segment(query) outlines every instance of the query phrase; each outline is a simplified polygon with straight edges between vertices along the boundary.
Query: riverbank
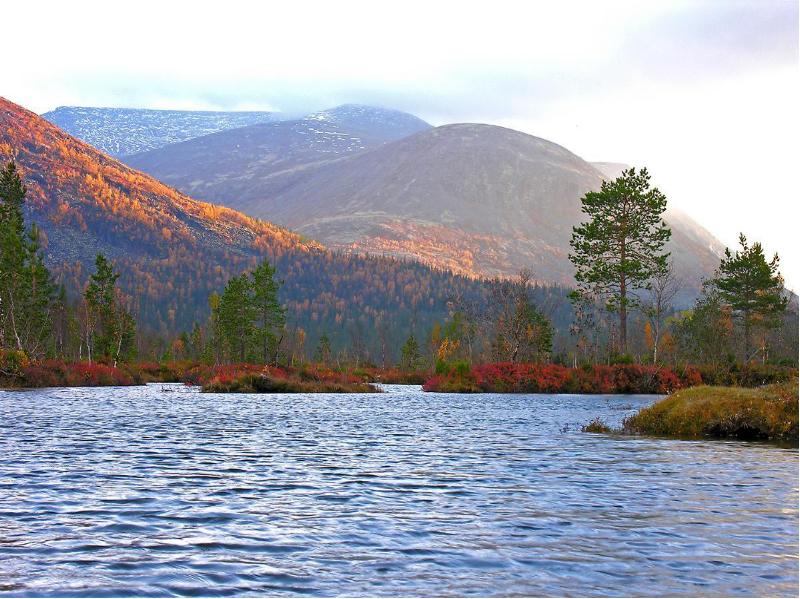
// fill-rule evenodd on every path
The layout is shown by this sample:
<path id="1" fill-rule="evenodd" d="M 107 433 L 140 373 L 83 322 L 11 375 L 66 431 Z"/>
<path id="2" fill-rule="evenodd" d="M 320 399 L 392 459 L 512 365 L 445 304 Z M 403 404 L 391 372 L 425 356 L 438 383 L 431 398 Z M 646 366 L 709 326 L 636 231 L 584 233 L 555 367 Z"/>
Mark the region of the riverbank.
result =
<path id="1" fill-rule="evenodd" d="M 705 438 L 772 441 L 798 444 L 798 381 L 794 381 L 753 388 L 701 386 L 681 390 L 625 419 L 620 430 L 614 432 L 598 418 L 583 427 L 584 432 L 606 433 L 615 432 L 626 434 L 681 438 Z"/>

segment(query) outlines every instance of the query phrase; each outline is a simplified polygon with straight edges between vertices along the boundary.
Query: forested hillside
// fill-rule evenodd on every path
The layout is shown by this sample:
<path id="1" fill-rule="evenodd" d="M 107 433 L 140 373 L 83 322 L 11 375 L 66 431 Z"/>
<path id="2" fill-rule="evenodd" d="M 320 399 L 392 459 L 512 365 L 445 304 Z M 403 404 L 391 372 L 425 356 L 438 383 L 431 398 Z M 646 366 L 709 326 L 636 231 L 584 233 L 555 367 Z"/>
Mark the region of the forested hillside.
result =
<path id="1" fill-rule="evenodd" d="M 373 352 L 378 345 L 399 346 L 413 327 L 421 333 L 446 317 L 448 300 L 456 296 L 469 301 L 483 301 L 484 285 L 472 279 L 393 258 L 369 258 L 335 253 L 282 228 L 229 209 L 194 200 L 126 166 L 70 136 L 37 115 L 0 98 L 0 161 L 16 160 L 29 191 L 25 217 L 41 227 L 48 263 L 73 295 L 82 290 L 96 254 L 101 251 L 116 263 L 122 289 L 131 296 L 134 312 L 140 324 L 162 334 L 173 334 L 207 318 L 209 294 L 221 290 L 232 275 L 252 268 L 264 257 L 275 264 L 284 283 L 280 294 L 287 307 L 287 324 L 306 329 L 309 344 L 325 331 L 335 345 L 355 344 Z M 539 292 L 559 298 L 553 303 L 566 308 L 561 318 L 564 325 L 569 313 L 564 290 L 554 289 Z"/>

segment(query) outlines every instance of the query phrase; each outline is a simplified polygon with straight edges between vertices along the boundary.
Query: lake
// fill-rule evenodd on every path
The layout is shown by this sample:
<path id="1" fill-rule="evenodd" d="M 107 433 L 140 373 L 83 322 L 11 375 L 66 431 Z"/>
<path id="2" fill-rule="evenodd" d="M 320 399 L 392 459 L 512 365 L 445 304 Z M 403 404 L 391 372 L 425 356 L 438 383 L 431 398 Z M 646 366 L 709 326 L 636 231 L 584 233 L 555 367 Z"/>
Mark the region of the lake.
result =
<path id="1" fill-rule="evenodd" d="M 798 450 L 760 444 L 613 437 L 581 433 L 579 426 L 598 415 L 611 424 L 658 398 L 651 396 L 448 395 L 422 393 L 417 386 L 387 386 L 388 393 L 361 395 L 209 395 L 179 385 L 142 387 L 51 389 L 0 393 L 0 595 L 226 596 L 231 595 L 502 595 L 631 595 L 796 596 L 798 592 Z"/>

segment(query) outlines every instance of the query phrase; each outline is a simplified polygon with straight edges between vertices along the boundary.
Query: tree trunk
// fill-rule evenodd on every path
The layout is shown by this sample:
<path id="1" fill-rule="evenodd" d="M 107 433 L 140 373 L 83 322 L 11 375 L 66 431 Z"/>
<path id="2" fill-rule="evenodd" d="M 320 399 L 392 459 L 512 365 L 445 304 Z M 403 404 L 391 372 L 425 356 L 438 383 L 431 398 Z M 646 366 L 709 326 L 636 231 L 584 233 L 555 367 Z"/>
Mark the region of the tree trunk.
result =
<path id="1" fill-rule="evenodd" d="M 655 325 L 653 349 L 653 365 L 657 364 L 658 353 L 658 349 L 660 334 L 660 315 L 658 315 L 655 321 Z"/>
<path id="2" fill-rule="evenodd" d="M 744 311 L 743 318 L 744 316 L 744 350 L 745 348 L 744 357 L 745 363 L 749 363 L 751 356 L 750 357 L 751 337 L 751 333 L 750 316 L 748 311 Z"/>
<path id="3" fill-rule="evenodd" d="M 620 283 L 620 307 L 619 311 L 620 317 L 620 354 L 627 354 L 627 306 L 626 301 L 627 291 L 626 280 L 623 278 Z"/>

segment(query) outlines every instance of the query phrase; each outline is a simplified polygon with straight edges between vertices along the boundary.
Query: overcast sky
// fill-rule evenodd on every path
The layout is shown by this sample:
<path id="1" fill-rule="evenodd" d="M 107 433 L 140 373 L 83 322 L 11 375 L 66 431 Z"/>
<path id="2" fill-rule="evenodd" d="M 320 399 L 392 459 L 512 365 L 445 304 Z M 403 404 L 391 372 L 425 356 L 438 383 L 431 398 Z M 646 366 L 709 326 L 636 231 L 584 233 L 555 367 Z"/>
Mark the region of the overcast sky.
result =
<path id="1" fill-rule="evenodd" d="M 782 256 L 782 271 L 792 287 L 800 285 L 797 190 L 800 87 L 798 76 L 798 1 L 781 0 L 662 2 L 655 1 L 531 2 L 346 2 L 166 2 L 40 2 L 29 0 L 3 6 L 3 63 L 0 69 L 0 94 L 39 113 L 63 105 L 209 109 L 270 109 L 301 113 L 347 102 L 370 103 L 410 111 L 436 125 L 453 122 L 483 122 L 504 125 L 555 141 L 588 160 L 621 162 L 648 167 L 672 205 L 689 213 L 724 242 L 733 246 L 740 230 Z"/>

